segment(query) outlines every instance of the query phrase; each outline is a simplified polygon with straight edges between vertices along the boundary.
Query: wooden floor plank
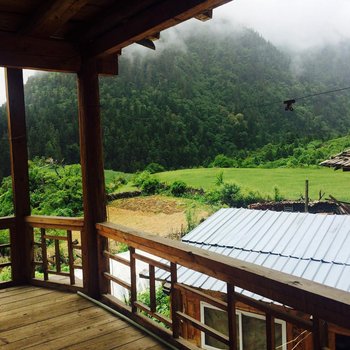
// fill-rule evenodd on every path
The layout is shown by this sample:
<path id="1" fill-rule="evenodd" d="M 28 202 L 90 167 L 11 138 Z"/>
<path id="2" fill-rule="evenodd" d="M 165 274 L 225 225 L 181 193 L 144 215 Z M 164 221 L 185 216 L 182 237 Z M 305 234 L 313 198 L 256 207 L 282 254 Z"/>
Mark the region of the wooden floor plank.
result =
<path id="1" fill-rule="evenodd" d="M 109 333 L 117 333 L 122 330 L 120 327 L 126 328 L 129 326 L 122 321 L 118 319 L 114 319 L 113 322 L 102 319 L 101 321 L 93 324 L 90 324 L 82 328 L 78 331 L 70 334 L 67 336 L 40 344 L 40 349 L 45 350 L 49 350 L 70 349 L 77 344 L 79 344 L 78 349 L 86 349 L 79 345 L 83 342 L 91 343 L 95 338 L 98 339 Z M 36 349 L 37 345 L 33 346 L 30 346 L 23 349 Z"/>
<path id="2" fill-rule="evenodd" d="M 90 307 L 89 302 L 76 298 L 76 295 L 72 294 L 67 297 L 64 303 L 52 302 L 54 303 L 47 302 L 40 304 L 33 305 L 24 307 L 21 309 L 16 309 L 12 314 L 10 310 L 1 314 L 1 318 L 7 321 L 0 323 L 0 332 L 12 329 L 21 327 L 41 321 L 53 318 L 57 316 L 67 314 L 71 310 L 75 308 L 79 309 Z"/>
<path id="3" fill-rule="evenodd" d="M 10 311 L 14 311 L 16 309 L 22 308 L 26 306 L 44 302 L 52 299 L 52 291 L 45 289 L 40 289 L 36 288 L 36 290 L 29 291 L 24 294 L 18 294 L 7 297 L 9 298 L 4 298 L 0 299 L 0 312 Z"/>
<path id="4" fill-rule="evenodd" d="M 154 349 L 168 349 L 164 344 L 160 345 L 155 339 L 145 336 L 142 337 L 134 341 L 131 341 L 127 343 L 123 344 L 119 344 L 111 349 L 112 350 L 147 350 L 152 349 L 156 346 L 159 347 Z"/>
<path id="5" fill-rule="evenodd" d="M 103 350 L 119 349 L 132 350 L 164 350 L 168 348 L 130 324 L 76 294 L 62 292 L 30 286 L 9 288 L 5 291 L 0 289 L 0 350 L 32 350 L 36 349 L 43 350 L 52 350 L 67 349 L 74 350 L 83 349 L 92 350 L 96 349 Z"/>
<path id="6" fill-rule="evenodd" d="M 118 327 L 128 327 L 120 320 L 106 321 L 104 315 L 101 315 L 94 320 L 93 325 L 91 322 L 80 327 L 76 326 L 72 329 L 64 333 L 64 338 L 62 335 L 50 340 L 43 339 L 39 342 L 35 344 L 31 343 L 21 349 L 29 349 L 55 350 L 62 349 L 66 349 L 75 344 L 79 343 L 83 340 L 88 340 L 89 341 L 94 338 L 103 336 L 106 333 L 113 331 L 118 331 Z"/>
<path id="7" fill-rule="evenodd" d="M 16 343 L 18 350 L 28 344 L 28 334 L 30 334 L 30 344 L 41 343 L 44 339 L 51 340 L 61 336 L 63 332 L 67 332 L 83 326 L 88 325 L 92 322 L 98 321 L 101 316 L 100 310 L 92 306 L 83 310 L 75 311 L 65 315 L 65 317 L 59 316 L 52 318 L 49 322 L 46 320 L 30 324 L 22 327 L 9 330 L 1 333 L 1 337 L 11 344 Z M 51 327 L 53 323 L 56 327 Z"/>
<path id="8" fill-rule="evenodd" d="M 17 287 L 12 287 L 8 288 L 0 289 L 0 300 L 5 297 L 8 297 L 9 294 L 14 295 L 28 292 L 29 291 L 36 290 L 37 288 L 33 286 L 21 286 Z"/>
<path id="9" fill-rule="evenodd" d="M 74 345 L 69 346 L 64 349 L 71 350 L 78 350 L 82 349 L 86 350 L 105 349 L 112 349 L 115 344 L 121 344 L 122 348 L 124 348 L 124 345 L 130 342 L 134 342 L 134 341 L 144 337 L 142 332 L 127 325 L 125 328 L 117 330 L 111 329 L 113 331 L 105 332 L 97 337 L 94 334 L 94 337 L 90 339 L 87 339 Z"/>

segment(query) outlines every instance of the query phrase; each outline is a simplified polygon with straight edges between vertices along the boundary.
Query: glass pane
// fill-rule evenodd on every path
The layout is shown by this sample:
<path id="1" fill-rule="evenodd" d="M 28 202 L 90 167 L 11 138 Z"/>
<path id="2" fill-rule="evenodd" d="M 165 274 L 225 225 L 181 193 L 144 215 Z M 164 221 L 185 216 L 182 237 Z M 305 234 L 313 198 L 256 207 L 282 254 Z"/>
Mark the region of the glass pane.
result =
<path id="1" fill-rule="evenodd" d="M 265 320 L 252 317 L 242 314 L 242 326 L 243 348 L 245 350 L 249 350 L 266 349 L 266 333 Z"/>
<path id="2" fill-rule="evenodd" d="M 225 335 L 228 335 L 228 322 L 227 313 L 221 310 L 214 309 L 206 307 L 204 307 L 204 323 L 210 327 L 220 332 Z M 205 344 L 220 349 L 228 349 L 228 346 L 217 340 L 211 336 L 205 335 Z M 237 349 L 239 349 L 239 318 L 236 314 L 237 338 Z"/>
<path id="3" fill-rule="evenodd" d="M 275 347 L 281 347 L 282 343 L 282 324 L 278 323 L 275 322 Z"/>
<path id="4" fill-rule="evenodd" d="M 336 334 L 336 350 L 346 350 L 350 349 L 350 336 L 343 335 L 339 334 Z"/>
<path id="5" fill-rule="evenodd" d="M 228 322 L 227 313 L 223 311 L 206 307 L 204 307 L 204 323 L 208 326 L 228 336 Z M 220 349 L 228 349 L 228 346 L 217 340 L 211 336 L 205 335 L 205 344 Z"/>

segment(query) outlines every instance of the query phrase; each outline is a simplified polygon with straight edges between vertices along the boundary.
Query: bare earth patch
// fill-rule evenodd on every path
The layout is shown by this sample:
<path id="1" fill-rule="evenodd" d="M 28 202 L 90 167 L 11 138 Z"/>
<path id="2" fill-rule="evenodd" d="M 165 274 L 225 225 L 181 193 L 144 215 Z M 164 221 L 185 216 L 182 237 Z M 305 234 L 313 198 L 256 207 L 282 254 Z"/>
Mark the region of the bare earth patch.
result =
<path id="1" fill-rule="evenodd" d="M 113 201 L 107 208 L 108 218 L 109 221 L 140 230 L 144 232 L 161 236 L 166 236 L 175 237 L 187 229 L 186 211 L 191 210 L 192 216 L 198 221 L 209 216 L 209 211 L 202 208 L 195 208 L 189 209 L 191 202 L 187 200 L 160 196 L 150 196 L 148 197 L 140 197 L 117 200 Z"/>

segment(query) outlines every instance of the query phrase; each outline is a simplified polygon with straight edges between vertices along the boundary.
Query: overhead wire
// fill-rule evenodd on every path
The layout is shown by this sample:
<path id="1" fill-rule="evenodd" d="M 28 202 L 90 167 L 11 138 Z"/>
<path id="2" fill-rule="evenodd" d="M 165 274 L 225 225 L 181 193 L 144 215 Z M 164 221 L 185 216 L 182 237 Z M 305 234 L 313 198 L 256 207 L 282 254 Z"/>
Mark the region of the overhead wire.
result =
<path id="1" fill-rule="evenodd" d="M 242 107 L 244 108 L 241 110 L 252 108 L 258 108 L 256 107 L 262 108 L 278 104 L 286 104 L 286 102 L 291 101 L 295 101 L 292 103 L 296 103 L 299 100 L 307 99 L 313 97 L 334 93 L 350 90 L 350 86 L 336 89 L 334 89 L 320 92 L 306 95 L 287 100 L 283 101 L 282 100 L 271 102 L 270 102 L 263 104 L 259 104 Z"/>

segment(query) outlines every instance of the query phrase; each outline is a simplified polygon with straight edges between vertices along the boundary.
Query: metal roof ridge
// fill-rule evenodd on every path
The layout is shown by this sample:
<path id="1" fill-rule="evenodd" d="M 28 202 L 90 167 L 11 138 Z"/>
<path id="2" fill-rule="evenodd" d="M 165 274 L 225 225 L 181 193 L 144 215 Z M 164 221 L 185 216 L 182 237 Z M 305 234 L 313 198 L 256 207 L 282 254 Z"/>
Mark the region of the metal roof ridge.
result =
<path id="1" fill-rule="evenodd" d="M 248 249 L 241 247 L 232 246 L 216 244 L 210 244 L 202 242 L 186 241 L 181 241 L 184 243 L 192 245 L 200 245 L 203 247 L 200 248 L 205 249 L 203 246 L 213 247 L 223 248 L 227 249 L 244 251 L 245 252 L 250 252 L 259 254 L 270 255 L 278 256 L 286 258 L 290 258 L 302 261 L 312 261 L 319 262 L 327 264 L 332 264 L 344 266 L 350 266 L 350 263 L 345 262 L 333 261 L 328 261 L 324 259 L 316 259 L 312 257 L 301 257 L 290 255 L 275 252 L 271 251 L 265 251 L 250 249 Z M 236 259 L 240 260 L 239 258 Z"/>

